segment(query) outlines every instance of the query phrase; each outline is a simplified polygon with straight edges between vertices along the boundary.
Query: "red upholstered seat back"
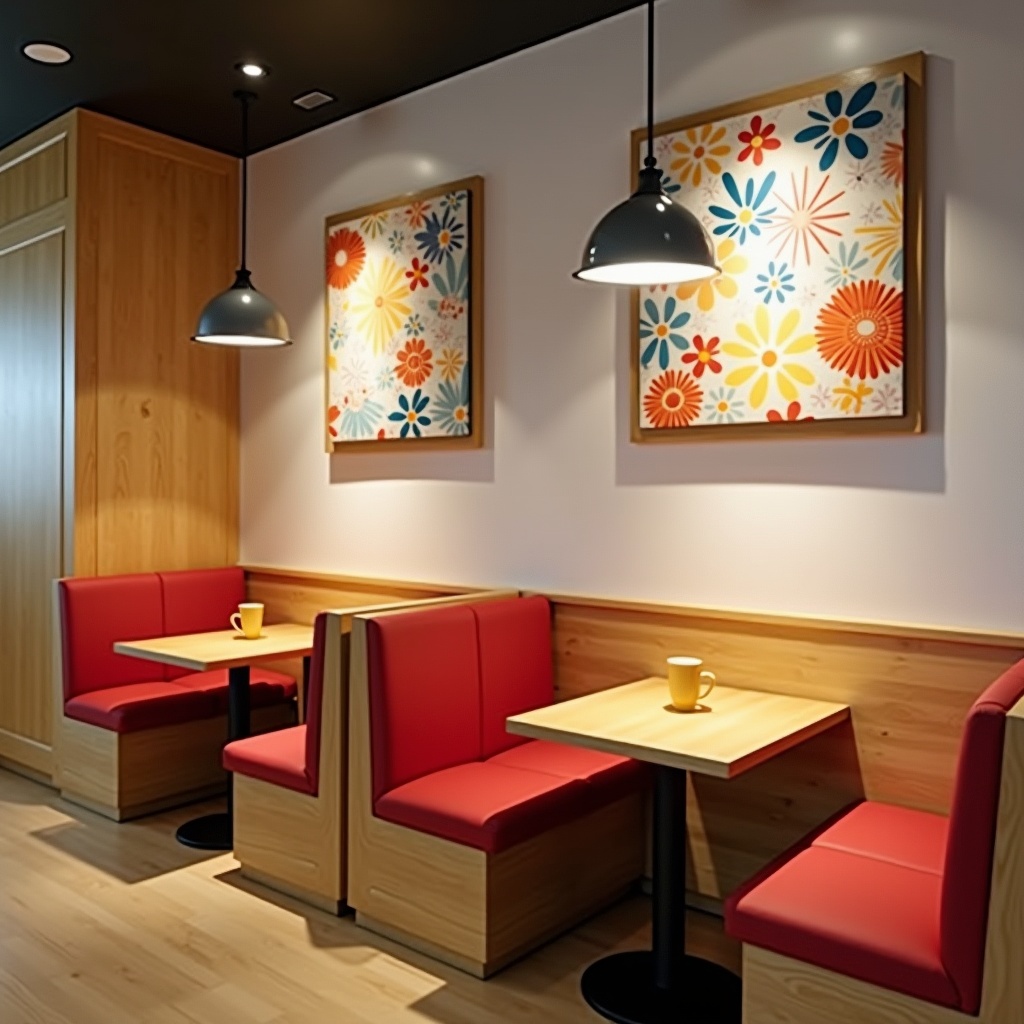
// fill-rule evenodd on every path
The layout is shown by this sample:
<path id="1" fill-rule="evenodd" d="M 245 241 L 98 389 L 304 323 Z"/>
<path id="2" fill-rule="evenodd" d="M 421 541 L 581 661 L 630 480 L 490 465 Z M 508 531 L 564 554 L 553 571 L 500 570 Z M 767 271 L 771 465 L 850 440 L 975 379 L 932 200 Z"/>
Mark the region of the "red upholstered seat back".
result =
<path id="1" fill-rule="evenodd" d="M 506 732 L 506 717 L 552 704 L 554 693 L 551 642 L 550 606 L 546 598 L 538 597 L 478 603 L 472 606 L 477 623 L 480 661 L 481 695 L 481 731 L 482 757 L 487 758 L 528 741 Z"/>
<path id="2" fill-rule="evenodd" d="M 367 625 L 373 795 L 374 802 L 389 790 L 434 772 L 481 759 L 479 661 L 475 618 L 472 609 L 464 604 L 372 618 Z"/>
<path id="3" fill-rule="evenodd" d="M 163 600 L 163 633 L 168 636 L 230 629 L 229 617 L 245 599 L 245 583 L 243 570 L 239 567 L 219 568 L 157 573 L 162 590 Z M 166 678 L 171 679 L 187 674 L 189 670 L 166 666 Z"/>
<path id="4" fill-rule="evenodd" d="M 980 696 L 971 709 L 962 737 L 950 821 L 948 843 L 943 876 L 941 915 L 941 949 L 943 962 L 960 994 L 963 1011 L 976 1014 L 980 1005 L 984 953 L 1001 774 L 1006 714 L 1024 695 L 1024 660 L 1007 671 Z"/>
<path id="5" fill-rule="evenodd" d="M 61 580 L 59 587 L 59 600 L 62 631 L 62 663 L 65 700 L 104 688 L 163 679 L 163 672 L 160 666 L 144 660 L 115 654 L 113 648 L 114 641 L 152 638 L 163 634 L 163 610 L 160 582 L 156 574 L 143 574 Z"/>
<path id="6" fill-rule="evenodd" d="M 328 619 L 327 613 L 321 613 L 316 616 L 314 624 L 313 649 L 311 654 L 306 705 L 305 773 L 312 786 L 312 794 L 317 795 L 319 782 L 325 659 Z M 332 680 L 333 685 L 339 681 Z"/>

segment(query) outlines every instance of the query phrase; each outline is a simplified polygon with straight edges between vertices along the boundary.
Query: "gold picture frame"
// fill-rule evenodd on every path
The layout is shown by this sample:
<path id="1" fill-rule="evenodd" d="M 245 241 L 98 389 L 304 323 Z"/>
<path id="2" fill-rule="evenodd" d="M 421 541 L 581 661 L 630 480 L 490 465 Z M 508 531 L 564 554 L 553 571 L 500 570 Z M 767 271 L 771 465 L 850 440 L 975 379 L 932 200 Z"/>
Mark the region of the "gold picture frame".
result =
<path id="1" fill-rule="evenodd" d="M 903 75 L 902 234 L 901 266 L 902 302 L 902 403 L 896 415 L 837 415 L 829 408 L 829 418 L 788 417 L 783 421 L 736 421 L 653 427 L 642 423 L 641 303 L 650 290 L 632 289 L 631 306 L 630 388 L 630 440 L 635 443 L 652 443 L 780 437 L 811 437 L 921 432 L 924 428 L 924 296 L 923 277 L 925 165 L 925 54 L 920 52 L 832 76 L 825 77 L 658 124 L 653 131 L 656 139 L 748 115 L 764 114 L 826 94 L 859 89 L 867 83 Z M 639 128 L 631 133 L 631 181 L 636 182 L 647 129 Z M 812 146 L 806 146 L 808 160 L 825 160 Z M 696 213 L 700 213 L 689 194 L 680 198 Z M 789 413 L 800 412 L 800 402 L 789 402 Z M 794 200 L 798 182 L 793 178 Z"/>

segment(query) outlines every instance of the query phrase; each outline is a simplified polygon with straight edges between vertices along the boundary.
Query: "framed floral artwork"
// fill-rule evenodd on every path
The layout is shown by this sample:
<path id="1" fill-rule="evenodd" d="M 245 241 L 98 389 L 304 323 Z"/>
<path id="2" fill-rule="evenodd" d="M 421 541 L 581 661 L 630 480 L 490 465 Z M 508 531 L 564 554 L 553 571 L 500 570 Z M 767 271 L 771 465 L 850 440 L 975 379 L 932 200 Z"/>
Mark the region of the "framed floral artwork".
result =
<path id="1" fill-rule="evenodd" d="M 924 54 L 916 54 L 658 125 L 654 143 L 666 191 L 700 217 L 714 245 L 719 275 L 698 283 L 637 289 L 633 297 L 631 365 L 631 439 L 636 442 L 764 436 L 798 436 L 921 430 L 923 413 L 923 309 L 922 264 L 924 133 Z M 634 181 L 647 136 L 642 128 L 633 133 L 631 147 Z"/>
<path id="2" fill-rule="evenodd" d="M 329 217 L 326 222 L 326 439 L 328 452 L 398 448 L 474 448 L 482 446 L 482 365 L 483 179 L 475 176 L 426 191 Z"/>

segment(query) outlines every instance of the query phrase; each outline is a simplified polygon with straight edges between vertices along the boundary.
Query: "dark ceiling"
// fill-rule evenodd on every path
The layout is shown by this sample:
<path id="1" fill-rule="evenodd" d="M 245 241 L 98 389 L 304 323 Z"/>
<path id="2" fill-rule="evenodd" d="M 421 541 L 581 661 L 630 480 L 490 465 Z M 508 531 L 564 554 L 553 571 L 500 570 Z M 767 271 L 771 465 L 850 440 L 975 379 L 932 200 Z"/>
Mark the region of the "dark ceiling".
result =
<path id="1" fill-rule="evenodd" d="M 234 154 L 240 147 L 239 115 L 232 91 L 246 86 L 261 96 L 252 113 L 251 148 L 261 149 L 500 57 L 637 6 L 640 0 L 254 0 L 0 0 L 0 147 L 72 107 L 81 106 Z M 37 64 L 21 55 L 21 46 L 32 41 L 56 42 L 73 52 L 73 61 L 60 67 Z M 310 113 L 293 106 L 292 99 L 315 88 L 334 94 L 338 101 Z M 272 71 L 264 80 L 245 79 L 234 67 L 241 59 L 265 63 Z"/>

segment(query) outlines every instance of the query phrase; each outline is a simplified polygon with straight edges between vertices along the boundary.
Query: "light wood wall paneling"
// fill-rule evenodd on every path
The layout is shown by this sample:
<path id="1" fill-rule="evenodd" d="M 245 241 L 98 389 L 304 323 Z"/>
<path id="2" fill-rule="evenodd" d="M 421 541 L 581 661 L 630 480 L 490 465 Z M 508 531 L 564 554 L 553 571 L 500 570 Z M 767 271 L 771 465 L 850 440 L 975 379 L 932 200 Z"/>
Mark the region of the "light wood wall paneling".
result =
<path id="1" fill-rule="evenodd" d="M 0 227 L 10 225 L 25 217 L 42 210 L 64 199 L 68 189 L 68 132 L 71 120 L 65 116 L 0 151 Z"/>
<path id="2" fill-rule="evenodd" d="M 78 153 L 76 492 L 75 573 L 81 575 L 233 564 L 237 556 L 238 352 L 195 345 L 188 340 L 203 303 L 229 284 L 237 253 L 237 160 L 91 113 L 79 112 Z"/>

